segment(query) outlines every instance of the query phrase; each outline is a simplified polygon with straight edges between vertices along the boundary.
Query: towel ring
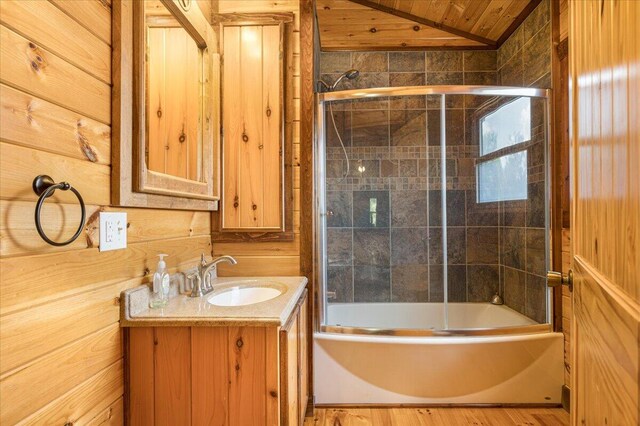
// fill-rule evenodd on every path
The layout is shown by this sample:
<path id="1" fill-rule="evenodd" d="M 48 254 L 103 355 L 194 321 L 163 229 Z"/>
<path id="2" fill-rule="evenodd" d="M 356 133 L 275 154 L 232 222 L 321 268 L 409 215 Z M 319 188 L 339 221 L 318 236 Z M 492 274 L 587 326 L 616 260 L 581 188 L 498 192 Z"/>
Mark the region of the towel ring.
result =
<path id="1" fill-rule="evenodd" d="M 55 183 L 51 177 L 47 175 L 39 175 L 34 180 L 32 186 L 34 191 L 39 197 L 36 205 L 35 214 L 35 221 L 37 232 L 44 241 L 53 246 L 64 246 L 70 244 L 78 238 L 82 232 L 85 224 L 86 213 L 85 206 L 83 199 L 79 192 L 68 183 L 64 182 Z M 81 222 L 75 234 L 68 240 L 64 242 L 56 242 L 47 237 L 42 227 L 40 218 L 42 205 L 46 199 L 52 195 L 58 189 L 65 191 L 70 190 L 75 194 L 79 202 L 81 209 Z"/>

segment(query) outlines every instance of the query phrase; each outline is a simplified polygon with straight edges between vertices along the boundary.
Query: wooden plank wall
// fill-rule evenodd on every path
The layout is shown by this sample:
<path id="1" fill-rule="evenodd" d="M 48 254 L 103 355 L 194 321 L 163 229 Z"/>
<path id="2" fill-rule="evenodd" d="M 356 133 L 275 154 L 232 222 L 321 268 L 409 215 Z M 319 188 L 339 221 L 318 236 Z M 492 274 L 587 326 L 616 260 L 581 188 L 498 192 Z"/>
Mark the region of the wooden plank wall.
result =
<path id="1" fill-rule="evenodd" d="M 230 254 L 238 260 L 238 265 L 231 266 L 226 264 L 220 265 L 220 275 L 227 276 L 286 275 L 284 276 L 300 275 L 300 169 L 299 165 L 300 155 L 300 27 L 299 0 L 219 0 L 218 5 L 218 13 L 294 12 L 294 24 L 293 45 L 294 69 L 285 72 L 293 72 L 293 93 L 284 96 L 293 96 L 294 100 L 293 152 L 288 155 L 293 155 L 294 232 L 296 237 L 290 242 L 249 242 L 227 243 L 214 243 L 213 250 L 215 255 Z"/>
<path id="2" fill-rule="evenodd" d="M 111 2 L 104 0 L 61 1 L 57 0 L 1 0 L 0 5 L 0 270 L 0 394 L 2 398 L 0 424 L 123 424 L 123 364 L 118 299 L 121 290 L 146 282 L 155 266 L 157 253 L 169 253 L 167 264 L 173 269 L 193 265 L 201 253 L 211 254 L 210 214 L 205 212 L 122 209 L 110 207 L 111 35 Z M 82 193 L 87 204 L 88 222 L 84 233 L 74 244 L 58 248 L 46 245 L 34 230 L 33 215 L 36 198 L 31 189 L 32 179 L 39 174 L 49 174 L 56 180 L 67 180 Z M 77 225 L 80 210 L 69 194 L 57 194 L 45 204 L 43 219 L 47 233 L 57 239 L 69 236 Z M 98 211 L 127 211 L 129 244 L 128 249 L 102 253 L 98 251 Z"/>

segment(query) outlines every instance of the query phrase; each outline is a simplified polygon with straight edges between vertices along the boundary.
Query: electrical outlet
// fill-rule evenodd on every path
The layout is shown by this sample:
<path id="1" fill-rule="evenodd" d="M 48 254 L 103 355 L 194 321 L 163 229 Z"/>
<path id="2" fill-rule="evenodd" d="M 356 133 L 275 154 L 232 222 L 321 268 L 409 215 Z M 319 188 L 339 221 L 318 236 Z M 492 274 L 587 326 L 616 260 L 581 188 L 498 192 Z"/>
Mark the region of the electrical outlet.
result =
<path id="1" fill-rule="evenodd" d="M 122 249 L 127 247 L 127 213 L 104 212 L 100 212 L 100 238 L 99 251 L 106 251 Z"/>

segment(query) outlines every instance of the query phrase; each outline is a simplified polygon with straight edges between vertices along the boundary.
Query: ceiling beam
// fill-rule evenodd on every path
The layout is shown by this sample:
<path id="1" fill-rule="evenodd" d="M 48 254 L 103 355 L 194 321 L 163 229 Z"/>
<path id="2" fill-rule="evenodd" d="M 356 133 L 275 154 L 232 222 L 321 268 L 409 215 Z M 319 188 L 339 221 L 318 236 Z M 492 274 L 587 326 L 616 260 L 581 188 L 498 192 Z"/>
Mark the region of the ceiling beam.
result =
<path id="1" fill-rule="evenodd" d="M 408 20 L 443 31 L 471 40 L 485 44 L 489 47 L 496 48 L 497 46 L 497 42 L 493 40 L 482 37 L 466 31 L 460 30 L 456 28 L 409 13 L 366 0 L 348 0 L 353 3 L 354 3 Z M 538 2 L 541 0 L 533 0 Z"/>
<path id="2" fill-rule="evenodd" d="M 517 29 L 535 8 L 540 4 L 542 0 L 531 0 L 524 8 L 500 37 L 497 42 L 497 47 L 500 47 Z"/>

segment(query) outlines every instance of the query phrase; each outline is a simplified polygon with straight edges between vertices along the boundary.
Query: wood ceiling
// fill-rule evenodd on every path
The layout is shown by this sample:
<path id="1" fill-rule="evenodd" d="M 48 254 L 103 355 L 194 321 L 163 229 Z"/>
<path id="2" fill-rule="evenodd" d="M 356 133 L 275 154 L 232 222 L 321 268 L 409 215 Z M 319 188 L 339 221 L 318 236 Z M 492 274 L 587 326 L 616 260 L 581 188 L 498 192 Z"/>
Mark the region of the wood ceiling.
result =
<path id="1" fill-rule="evenodd" d="M 317 15 L 319 28 L 321 48 L 326 51 L 345 50 L 394 50 L 429 49 L 494 49 L 500 46 L 542 0 L 316 0 Z"/>

